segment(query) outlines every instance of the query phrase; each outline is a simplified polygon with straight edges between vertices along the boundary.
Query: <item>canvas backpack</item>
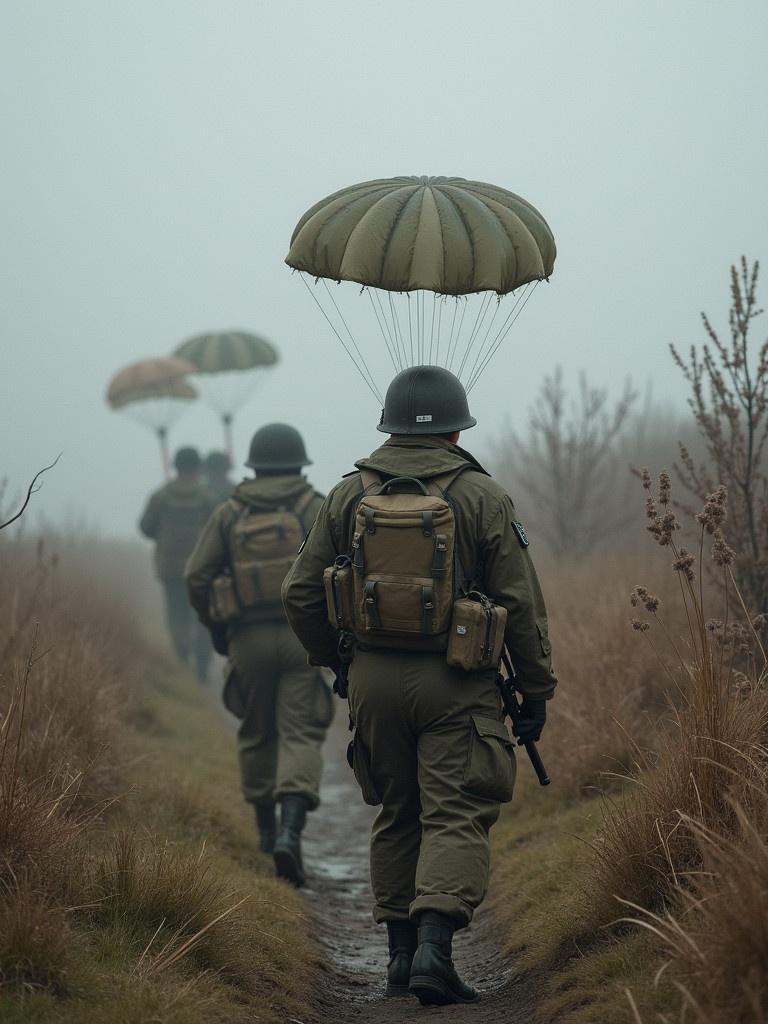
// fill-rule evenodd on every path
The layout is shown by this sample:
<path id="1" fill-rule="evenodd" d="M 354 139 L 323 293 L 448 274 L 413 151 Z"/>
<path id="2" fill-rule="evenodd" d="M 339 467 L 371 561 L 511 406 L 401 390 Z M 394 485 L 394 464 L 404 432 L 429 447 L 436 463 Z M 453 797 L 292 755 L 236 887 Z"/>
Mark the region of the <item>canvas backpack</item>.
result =
<path id="1" fill-rule="evenodd" d="M 230 572 L 216 578 L 213 582 L 211 597 L 211 615 L 214 620 L 220 622 L 236 619 L 245 611 L 275 612 L 281 610 L 281 590 L 282 584 L 295 559 L 306 534 L 303 516 L 315 497 L 315 490 L 308 486 L 292 504 L 263 512 L 256 512 L 237 498 L 230 499 L 230 504 L 237 508 L 239 514 L 230 529 L 229 538 Z"/>
<path id="2" fill-rule="evenodd" d="M 354 633 L 358 641 L 370 647 L 383 647 L 407 650 L 446 650 L 453 606 L 459 588 L 464 583 L 456 551 L 456 524 L 454 508 L 446 492 L 463 468 L 424 481 L 410 477 L 399 477 L 383 481 L 381 475 L 365 469 L 360 472 L 364 490 L 355 510 L 350 552 L 325 571 L 324 579 L 330 620 L 336 628 Z"/>

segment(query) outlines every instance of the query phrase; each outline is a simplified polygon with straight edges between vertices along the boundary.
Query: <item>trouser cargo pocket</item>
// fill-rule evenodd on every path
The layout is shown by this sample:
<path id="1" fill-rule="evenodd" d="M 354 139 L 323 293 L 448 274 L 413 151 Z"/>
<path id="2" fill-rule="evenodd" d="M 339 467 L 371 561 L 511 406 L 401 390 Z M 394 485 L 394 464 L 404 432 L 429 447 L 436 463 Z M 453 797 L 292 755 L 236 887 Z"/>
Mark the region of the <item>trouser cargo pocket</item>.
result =
<path id="1" fill-rule="evenodd" d="M 233 715 L 240 720 L 244 719 L 247 713 L 247 693 L 232 662 L 227 661 L 224 672 L 224 684 L 222 698 L 225 708 Z"/>
<path id="2" fill-rule="evenodd" d="M 472 715 L 470 723 L 469 749 L 464 779 L 464 789 L 475 796 L 504 803 L 512 800 L 516 774 L 516 764 L 513 744 L 504 724 L 498 720 L 478 715 Z"/>
<path id="3" fill-rule="evenodd" d="M 381 799 L 374 783 L 371 771 L 370 756 L 366 747 L 356 731 L 347 749 L 347 759 L 352 769 L 362 794 L 364 802 L 369 805 L 374 806 L 381 804 Z"/>

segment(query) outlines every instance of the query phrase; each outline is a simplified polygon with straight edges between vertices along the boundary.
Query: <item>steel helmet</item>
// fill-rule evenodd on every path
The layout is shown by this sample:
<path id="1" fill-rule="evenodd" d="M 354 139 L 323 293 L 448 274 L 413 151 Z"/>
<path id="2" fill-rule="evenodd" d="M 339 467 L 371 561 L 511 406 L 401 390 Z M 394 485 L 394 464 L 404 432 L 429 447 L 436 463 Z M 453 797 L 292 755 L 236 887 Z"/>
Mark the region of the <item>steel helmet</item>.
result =
<path id="1" fill-rule="evenodd" d="M 311 464 L 306 452 L 304 442 L 300 433 L 290 425 L 279 423 L 273 423 L 260 428 L 253 436 L 250 446 L 248 459 L 245 465 L 256 471 L 292 471 Z"/>
<path id="2" fill-rule="evenodd" d="M 176 451 L 174 458 L 174 466 L 179 473 L 194 473 L 199 471 L 201 466 L 201 459 L 197 449 L 190 447 L 182 447 Z"/>
<path id="3" fill-rule="evenodd" d="M 465 389 L 458 378 L 446 369 L 432 365 L 422 365 L 405 369 L 394 378 L 388 387 L 381 419 L 377 429 L 389 434 L 444 434 L 464 430 L 476 425 L 476 419 L 470 415 Z"/>

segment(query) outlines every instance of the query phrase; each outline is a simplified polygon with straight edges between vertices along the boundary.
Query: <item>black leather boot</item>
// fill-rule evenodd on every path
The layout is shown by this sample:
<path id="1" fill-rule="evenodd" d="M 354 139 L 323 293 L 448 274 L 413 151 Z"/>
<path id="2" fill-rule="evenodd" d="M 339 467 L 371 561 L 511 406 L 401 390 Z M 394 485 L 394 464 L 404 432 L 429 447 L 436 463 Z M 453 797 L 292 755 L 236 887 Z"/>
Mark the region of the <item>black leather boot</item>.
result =
<path id="1" fill-rule="evenodd" d="M 409 991 L 418 997 L 422 1005 L 445 1005 L 453 1003 L 472 1003 L 480 999 L 479 994 L 473 987 L 464 983 L 457 973 L 452 960 L 452 938 L 456 926 L 449 916 L 433 911 L 425 911 L 419 916 L 418 933 L 418 946 L 412 962 L 409 986 Z"/>
<path id="2" fill-rule="evenodd" d="M 417 945 L 417 927 L 412 921 L 387 921 L 388 941 L 390 957 L 387 973 L 386 997 L 408 996 L 411 965 Z"/>
<path id="3" fill-rule="evenodd" d="M 276 835 L 276 806 L 274 801 L 265 801 L 254 804 L 257 827 L 260 839 L 260 851 L 267 854 L 272 854 L 275 845 Z"/>
<path id="4" fill-rule="evenodd" d="M 302 863 L 300 838 L 306 821 L 307 803 L 304 797 L 296 795 L 282 797 L 280 827 L 274 846 L 273 855 L 277 876 L 288 880 L 298 887 L 302 886 L 306 880 Z"/>

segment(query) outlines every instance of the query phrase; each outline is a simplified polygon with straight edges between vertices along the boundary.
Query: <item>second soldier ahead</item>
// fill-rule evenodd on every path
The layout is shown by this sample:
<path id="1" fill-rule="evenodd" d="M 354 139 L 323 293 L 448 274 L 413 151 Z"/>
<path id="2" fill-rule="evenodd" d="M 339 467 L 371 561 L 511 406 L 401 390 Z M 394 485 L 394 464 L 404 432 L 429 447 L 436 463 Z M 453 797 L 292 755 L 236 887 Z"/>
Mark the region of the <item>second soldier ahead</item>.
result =
<path id="1" fill-rule="evenodd" d="M 255 432 L 246 465 L 255 472 L 255 479 L 244 480 L 209 519 L 187 564 L 186 577 L 189 598 L 202 623 L 211 629 L 219 653 L 228 653 L 230 661 L 224 692 L 225 705 L 239 719 L 238 746 L 243 795 L 254 807 L 262 852 L 273 853 L 277 874 L 300 886 L 305 880 L 301 851 L 301 836 L 308 812 L 318 806 L 322 767 L 321 748 L 333 715 L 333 699 L 321 669 L 308 666 L 305 652 L 288 625 L 281 601 L 281 584 L 323 501 L 301 472 L 310 463 L 301 434 L 288 424 L 270 424 Z"/>
<path id="2" fill-rule="evenodd" d="M 184 581 L 185 561 L 193 549 L 201 531 L 217 502 L 200 479 L 201 461 L 198 451 L 191 447 L 182 447 L 174 455 L 175 477 L 151 495 L 140 521 L 139 528 L 144 535 L 155 542 L 155 568 L 165 594 L 168 627 L 176 654 L 180 661 L 191 664 L 201 682 L 205 682 L 212 651 L 209 636 L 196 620 L 188 601 Z"/>
<path id="3" fill-rule="evenodd" d="M 415 995 L 426 1005 L 476 1001 L 478 993 L 459 977 L 452 960 L 452 934 L 468 924 L 486 892 L 489 874 L 489 830 L 513 792 L 516 765 L 496 680 L 502 646 L 505 641 L 517 671 L 517 686 L 524 697 L 516 733 L 520 741 L 537 740 L 555 687 L 545 607 L 524 532 L 509 496 L 458 443 L 460 432 L 475 425 L 460 380 L 437 366 L 418 366 L 400 372 L 388 389 L 379 429 L 392 437 L 331 491 L 282 590 L 289 621 L 315 664 L 333 667 L 344 681 L 344 666 L 339 656 L 351 637 L 355 653 L 347 676 L 350 716 L 355 728 L 349 756 L 366 803 L 381 806 L 370 839 L 375 921 L 387 924 L 389 944 L 387 995 Z"/>

